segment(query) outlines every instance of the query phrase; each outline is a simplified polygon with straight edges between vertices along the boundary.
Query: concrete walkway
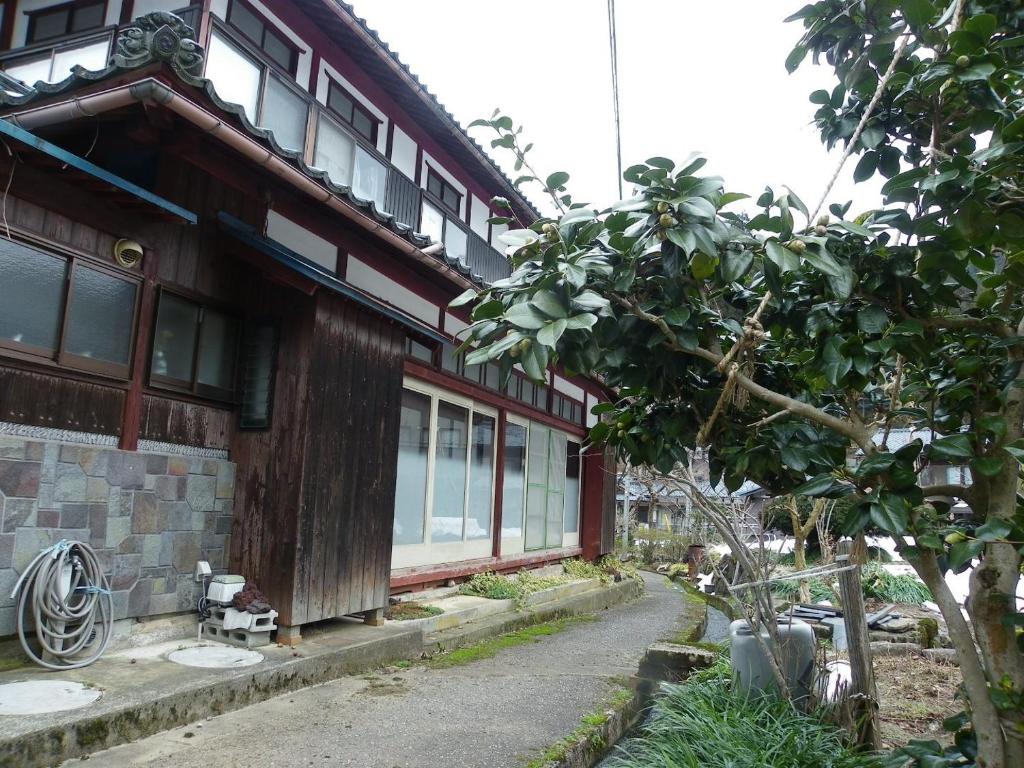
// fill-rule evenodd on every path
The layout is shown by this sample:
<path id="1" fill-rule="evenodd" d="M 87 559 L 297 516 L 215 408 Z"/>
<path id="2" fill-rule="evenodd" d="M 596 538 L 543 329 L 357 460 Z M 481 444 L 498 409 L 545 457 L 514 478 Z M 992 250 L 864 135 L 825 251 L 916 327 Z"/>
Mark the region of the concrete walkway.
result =
<path id="1" fill-rule="evenodd" d="M 577 727 L 582 717 L 600 706 L 616 683 L 633 674 L 648 644 L 672 636 L 681 629 L 682 595 L 661 576 L 646 574 L 647 594 L 638 601 L 602 612 L 597 622 L 576 624 L 541 641 L 507 649 L 492 658 L 445 670 L 418 666 L 339 680 L 289 693 L 246 708 L 92 755 L 88 762 L 71 761 L 66 766 L 211 768 L 358 766 L 362 768 L 477 768 L 507 766 L 519 768 Z"/>

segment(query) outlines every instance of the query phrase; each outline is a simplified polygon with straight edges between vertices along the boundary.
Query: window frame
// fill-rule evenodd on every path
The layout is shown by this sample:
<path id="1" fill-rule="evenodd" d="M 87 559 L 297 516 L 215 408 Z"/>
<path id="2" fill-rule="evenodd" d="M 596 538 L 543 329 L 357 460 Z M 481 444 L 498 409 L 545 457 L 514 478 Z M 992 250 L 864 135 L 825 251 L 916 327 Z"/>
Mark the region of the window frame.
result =
<path id="1" fill-rule="evenodd" d="M 349 129 L 349 133 L 354 134 L 357 139 L 370 145 L 376 151 L 380 128 L 383 123 L 380 119 L 363 105 L 351 92 L 335 79 L 328 74 L 327 81 L 327 89 L 324 106 L 327 112 Z M 332 90 L 338 90 L 353 106 L 353 120 L 346 119 L 341 113 L 331 106 L 331 98 Z M 363 135 L 356 127 L 354 123 L 354 116 L 356 111 L 360 112 L 370 121 L 372 128 L 370 138 Z"/>
<path id="2" fill-rule="evenodd" d="M 204 399 L 233 405 L 240 403 L 239 368 L 241 348 L 246 328 L 244 320 L 236 313 L 216 302 L 212 302 L 165 286 L 160 286 L 154 306 L 147 371 L 147 382 L 150 387 L 184 394 Z M 193 341 L 192 362 L 192 378 L 190 382 L 153 372 L 153 357 L 155 353 L 160 303 L 165 294 L 198 307 L 199 313 Z M 215 312 L 234 322 L 236 331 L 232 367 L 232 387 L 230 391 L 198 381 L 202 342 L 203 319 L 207 311 Z"/>
<path id="3" fill-rule="evenodd" d="M 56 345 L 52 350 L 0 337 L 0 352 L 5 352 L 18 359 L 74 371 L 89 373 L 122 381 L 130 381 L 135 352 L 143 285 L 142 275 L 123 270 L 87 254 L 60 247 L 51 242 L 18 231 L 13 228 L 11 241 L 32 249 L 43 256 L 63 261 L 66 266 L 58 322 Z M 132 284 L 135 289 L 135 297 L 129 321 L 130 329 L 127 361 L 123 364 L 92 358 L 66 351 L 66 345 L 69 326 L 69 312 L 74 294 L 74 279 L 76 270 L 85 268 Z"/>
<path id="4" fill-rule="evenodd" d="M 0 66 L 6 74 L 11 66 L 17 66 L 21 63 L 26 63 L 45 60 L 49 62 L 49 73 L 47 82 L 61 82 L 52 80 L 54 61 L 57 56 L 67 51 L 87 47 L 102 42 L 106 43 L 108 58 L 113 42 L 113 33 L 110 28 L 103 28 L 93 35 L 81 37 L 76 36 L 70 39 L 64 39 L 56 43 L 51 41 L 29 47 L 21 48 L 9 52 L 0 58 Z"/>
<path id="5" fill-rule="evenodd" d="M 429 197 L 440 205 L 447 221 L 448 213 L 453 214 L 455 218 L 461 221 L 462 217 L 461 211 L 466 194 L 459 191 L 438 171 L 427 162 L 426 167 L 427 172 L 423 190 Z M 456 205 L 453 209 L 444 199 L 444 194 L 447 189 L 457 197 Z M 432 180 L 437 182 L 440 186 L 441 192 L 440 196 L 429 189 Z"/>
<path id="6" fill-rule="evenodd" d="M 53 5 L 23 12 L 27 17 L 27 25 L 25 39 L 25 46 L 51 42 L 73 35 L 77 35 L 104 28 L 108 8 L 106 0 L 74 0 L 70 2 L 60 3 Z M 39 39 L 33 37 L 39 17 L 65 8 L 69 11 L 64 32 Z M 75 15 L 79 10 L 94 6 L 102 6 L 100 22 L 97 26 L 82 30 L 72 30 Z"/>
<path id="7" fill-rule="evenodd" d="M 410 377 L 404 377 L 402 387 L 430 398 L 428 461 L 425 492 L 426 500 L 424 511 L 424 533 L 422 542 L 410 544 L 392 544 L 393 568 L 436 564 L 455 560 L 470 559 L 488 556 L 492 549 L 495 532 L 495 497 L 498 472 L 498 448 L 503 437 L 499 430 L 498 409 Z M 463 525 L 461 539 L 454 541 L 433 542 L 434 489 L 436 477 L 438 414 L 441 401 L 449 405 L 467 410 L 467 444 L 465 456 L 465 475 L 463 491 Z M 488 536 L 481 538 L 468 537 L 470 513 L 470 492 L 472 479 L 473 421 L 477 414 L 493 419 L 494 424 L 490 479 L 490 519 Z"/>
<path id="8" fill-rule="evenodd" d="M 275 28 L 265 16 L 249 3 L 244 0 L 229 0 L 223 23 L 244 40 L 256 48 L 254 52 L 265 63 L 287 74 L 294 83 L 300 51 L 296 44 Z M 232 11 L 236 5 L 243 7 L 245 11 L 254 16 L 261 25 L 263 39 L 267 37 L 268 32 L 281 42 L 291 53 L 290 61 L 288 67 L 284 67 L 275 59 L 266 52 L 263 40 L 257 41 L 251 38 L 242 28 L 231 21 Z"/>

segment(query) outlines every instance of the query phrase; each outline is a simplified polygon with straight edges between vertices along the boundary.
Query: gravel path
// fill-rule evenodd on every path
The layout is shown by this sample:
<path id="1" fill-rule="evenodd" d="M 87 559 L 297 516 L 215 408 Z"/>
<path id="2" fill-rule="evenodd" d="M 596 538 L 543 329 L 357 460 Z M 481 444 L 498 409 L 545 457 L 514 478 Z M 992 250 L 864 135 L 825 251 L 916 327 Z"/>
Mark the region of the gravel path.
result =
<path id="1" fill-rule="evenodd" d="M 506 649 L 490 659 L 447 669 L 415 667 L 341 679 L 288 694 L 249 707 L 96 754 L 86 761 L 69 761 L 66 766 L 117 768 L 254 768 L 291 768 L 301 766 L 358 766 L 362 768 L 493 768 L 520 766 L 575 729 L 581 718 L 599 706 L 622 677 L 632 676 L 646 647 L 655 640 L 672 637 L 679 629 L 682 596 L 661 577 L 646 573 L 647 591 L 641 600 L 603 612 L 598 621 L 575 624 L 538 642 Z"/>

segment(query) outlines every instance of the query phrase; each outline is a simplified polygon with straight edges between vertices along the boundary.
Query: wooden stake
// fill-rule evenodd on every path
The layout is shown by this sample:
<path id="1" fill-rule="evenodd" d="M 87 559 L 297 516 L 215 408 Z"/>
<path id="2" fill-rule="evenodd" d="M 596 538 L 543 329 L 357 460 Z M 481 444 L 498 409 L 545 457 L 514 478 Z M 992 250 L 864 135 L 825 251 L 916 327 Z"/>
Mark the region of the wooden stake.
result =
<path id="1" fill-rule="evenodd" d="M 873 673 L 872 658 L 861 585 L 861 569 L 859 565 L 852 569 L 838 574 L 840 596 L 842 603 L 851 670 L 851 682 L 849 693 L 857 743 L 871 751 L 878 751 L 881 747 L 877 689 Z M 845 560 L 850 561 L 854 546 L 853 541 L 840 541 L 837 547 L 837 561 Z"/>

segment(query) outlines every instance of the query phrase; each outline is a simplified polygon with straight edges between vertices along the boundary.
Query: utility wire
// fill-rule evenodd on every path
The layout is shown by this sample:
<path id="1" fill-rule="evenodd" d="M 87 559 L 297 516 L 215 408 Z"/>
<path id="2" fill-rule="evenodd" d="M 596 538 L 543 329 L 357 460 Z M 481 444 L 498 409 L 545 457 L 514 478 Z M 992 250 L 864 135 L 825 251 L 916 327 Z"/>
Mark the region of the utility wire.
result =
<path id="1" fill-rule="evenodd" d="M 621 134 L 618 75 L 617 46 L 615 12 L 615 0 L 608 0 L 608 19 L 611 68 L 612 90 L 614 117 L 617 170 L 618 199 L 623 199 L 623 180 Z"/>

